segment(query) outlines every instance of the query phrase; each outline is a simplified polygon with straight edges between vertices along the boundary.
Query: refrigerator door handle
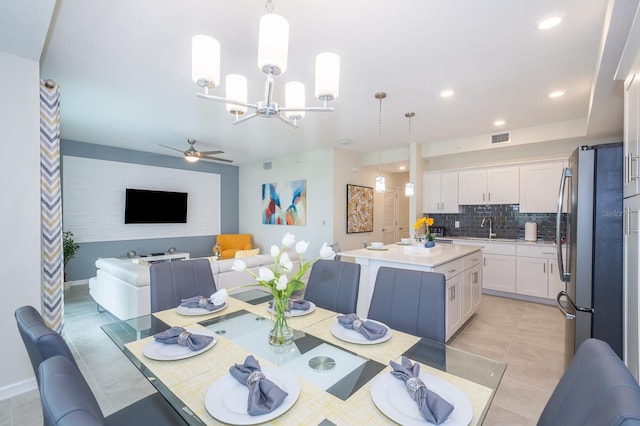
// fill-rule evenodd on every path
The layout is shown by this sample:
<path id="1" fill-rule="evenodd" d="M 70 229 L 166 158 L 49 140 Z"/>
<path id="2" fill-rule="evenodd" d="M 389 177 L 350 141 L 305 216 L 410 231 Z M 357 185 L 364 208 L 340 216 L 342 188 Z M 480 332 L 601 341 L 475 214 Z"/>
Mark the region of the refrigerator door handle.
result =
<path id="1" fill-rule="evenodd" d="M 566 282 L 570 280 L 570 272 L 565 272 L 562 251 L 561 227 L 563 207 L 565 196 L 566 182 L 572 175 L 571 169 L 567 167 L 563 171 L 561 179 L 558 201 L 558 207 L 556 219 L 556 245 L 558 265 L 558 270 L 561 281 Z M 567 251 L 569 254 L 568 239 L 567 241 Z"/>
<path id="2" fill-rule="evenodd" d="M 557 295 L 556 300 L 558 309 L 562 312 L 563 316 L 565 316 L 566 319 L 573 320 L 575 319 L 575 314 L 571 313 L 568 312 L 563 305 L 561 301 L 562 298 L 566 296 L 566 298 L 572 306 L 574 306 L 572 302 L 570 300 L 566 292 L 562 291 Z"/>

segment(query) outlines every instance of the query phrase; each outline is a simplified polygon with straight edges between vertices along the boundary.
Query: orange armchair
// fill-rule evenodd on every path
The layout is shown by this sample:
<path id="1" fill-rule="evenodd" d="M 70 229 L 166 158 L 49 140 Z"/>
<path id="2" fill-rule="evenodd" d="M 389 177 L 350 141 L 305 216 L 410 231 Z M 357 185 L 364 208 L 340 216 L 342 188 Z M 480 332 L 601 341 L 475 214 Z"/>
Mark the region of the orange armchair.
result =
<path id="1" fill-rule="evenodd" d="M 217 236 L 216 244 L 213 249 L 215 255 L 219 256 L 219 259 L 231 259 L 235 257 L 235 253 L 239 250 L 247 250 L 252 249 L 251 234 L 221 234 Z"/>

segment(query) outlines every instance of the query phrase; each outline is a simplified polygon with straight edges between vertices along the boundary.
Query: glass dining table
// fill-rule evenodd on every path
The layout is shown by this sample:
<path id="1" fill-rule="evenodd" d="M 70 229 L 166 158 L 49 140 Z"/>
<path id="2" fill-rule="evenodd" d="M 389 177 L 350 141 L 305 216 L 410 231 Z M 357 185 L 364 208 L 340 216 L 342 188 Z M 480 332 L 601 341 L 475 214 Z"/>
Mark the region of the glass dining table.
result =
<path id="1" fill-rule="evenodd" d="M 337 313 L 313 305 L 309 311 L 290 316 L 288 323 L 295 331 L 293 344 L 283 347 L 274 347 L 267 342 L 271 322 L 268 303 L 272 296 L 261 290 L 250 290 L 230 296 L 224 309 L 202 315 L 190 315 L 174 308 L 138 318 L 103 325 L 102 329 L 185 420 L 190 425 L 239 424 L 299 424 L 338 425 L 407 423 L 426 424 L 400 380 L 389 380 L 390 361 L 399 362 L 403 355 L 420 365 L 420 376 L 430 389 L 454 404 L 454 410 L 446 424 L 482 424 L 506 368 L 506 364 L 395 330 L 390 330 L 387 336 L 374 344 L 351 339 L 337 323 Z M 223 387 L 229 378 L 229 367 L 237 363 L 242 364 L 248 355 L 253 355 L 263 368 L 272 368 L 273 374 L 281 370 L 295 378 L 296 397 L 269 416 L 253 417 L 241 411 L 237 404 L 246 406 L 247 391 Z M 154 334 L 174 326 L 180 326 L 195 334 L 215 335 L 215 340 L 205 349 L 187 357 L 155 356 L 149 354 Z"/>

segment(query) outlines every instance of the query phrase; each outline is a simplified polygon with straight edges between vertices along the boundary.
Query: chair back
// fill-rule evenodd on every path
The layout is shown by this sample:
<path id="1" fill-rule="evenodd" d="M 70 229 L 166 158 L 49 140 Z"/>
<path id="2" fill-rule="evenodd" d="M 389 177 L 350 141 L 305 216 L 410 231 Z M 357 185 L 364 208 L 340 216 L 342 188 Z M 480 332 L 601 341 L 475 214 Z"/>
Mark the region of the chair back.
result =
<path id="1" fill-rule="evenodd" d="M 38 378 L 38 367 L 44 360 L 57 355 L 67 357 L 74 366 L 76 362 L 70 350 L 63 337 L 58 333 L 47 326 L 39 312 L 33 306 L 23 306 L 16 309 L 14 313 L 19 331 L 30 359 L 36 378 Z"/>
<path id="2" fill-rule="evenodd" d="M 93 426 L 106 424 L 103 414 L 90 388 L 78 368 L 65 357 L 61 356 L 55 356 L 43 361 L 38 370 L 39 390 L 45 426 Z"/>
<path id="3" fill-rule="evenodd" d="M 380 266 L 376 279 L 368 314 L 368 318 L 380 321 L 394 329 L 442 343 L 446 341 L 446 317 L 445 304 L 446 282 L 445 276 L 440 273 L 400 269 Z"/>
<path id="4" fill-rule="evenodd" d="M 538 426 L 605 425 L 640 425 L 640 387 L 625 365 L 606 342 L 596 339 L 587 339 L 581 345 L 557 385 L 546 405 L 538 421 Z"/>
<path id="5" fill-rule="evenodd" d="M 151 313 L 177 307 L 183 299 L 189 298 L 197 295 L 208 297 L 216 291 L 216 286 L 208 258 L 159 263 L 155 263 L 150 266 L 150 287 Z"/>
<path id="6" fill-rule="evenodd" d="M 346 314 L 355 312 L 358 296 L 360 273 L 360 265 L 355 263 L 347 262 L 338 262 L 331 260 L 326 260 L 320 259 L 313 264 L 304 295 L 304 299 L 314 303 L 319 307 L 337 312 Z"/>

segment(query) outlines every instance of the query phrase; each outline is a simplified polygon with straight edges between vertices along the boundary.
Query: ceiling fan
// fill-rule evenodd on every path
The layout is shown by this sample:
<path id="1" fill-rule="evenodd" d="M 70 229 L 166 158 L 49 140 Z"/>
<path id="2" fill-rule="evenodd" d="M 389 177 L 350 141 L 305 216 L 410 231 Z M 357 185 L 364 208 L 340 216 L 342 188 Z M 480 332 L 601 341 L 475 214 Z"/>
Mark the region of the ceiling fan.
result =
<path id="1" fill-rule="evenodd" d="M 172 147 L 160 144 L 160 146 L 177 151 L 183 153 L 185 159 L 190 162 L 196 162 L 200 159 L 205 159 L 224 162 L 233 162 L 232 160 L 216 157 L 212 156 L 212 155 L 224 153 L 225 152 L 220 150 L 210 151 L 200 151 L 196 150 L 194 146 L 197 141 L 193 139 L 188 139 L 187 142 L 191 145 L 187 149 L 183 151 Z"/>

